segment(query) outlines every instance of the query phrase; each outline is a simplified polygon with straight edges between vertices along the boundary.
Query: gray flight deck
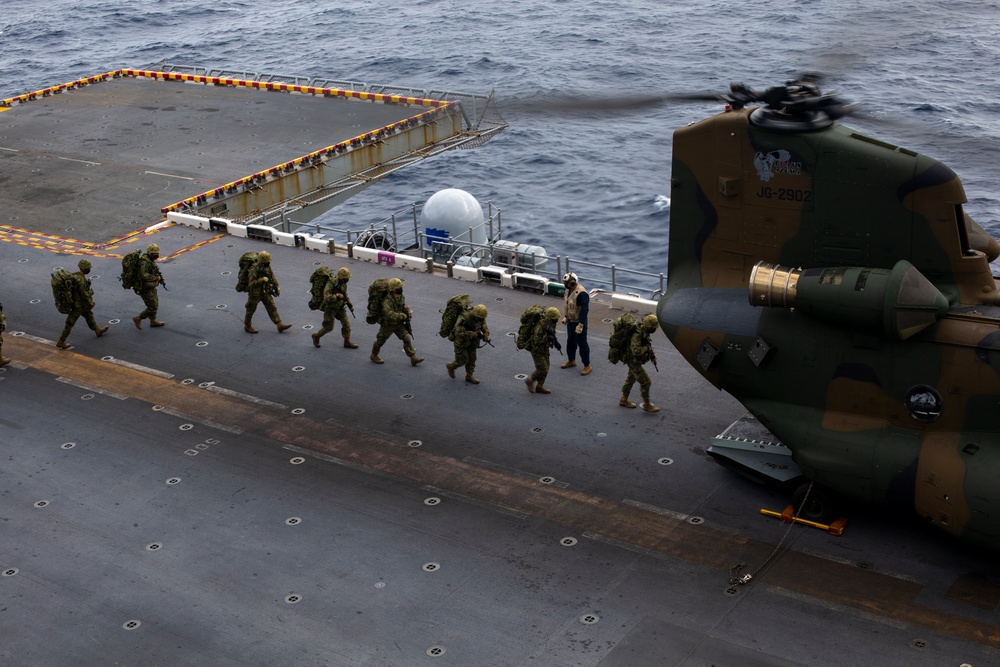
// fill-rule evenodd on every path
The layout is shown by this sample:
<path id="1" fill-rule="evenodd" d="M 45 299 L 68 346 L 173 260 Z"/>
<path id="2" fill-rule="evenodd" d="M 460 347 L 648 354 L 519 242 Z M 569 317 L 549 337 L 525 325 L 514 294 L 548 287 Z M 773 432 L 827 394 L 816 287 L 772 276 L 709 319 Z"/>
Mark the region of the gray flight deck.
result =
<path id="1" fill-rule="evenodd" d="M 118 283 L 119 256 L 71 248 L 12 230 L 21 224 L 6 217 L 0 244 L 0 296 L 7 319 L 0 379 L 0 662 L 9 665 L 107 665 L 565 666 L 841 665 L 1000 665 L 1000 569 L 995 558 L 906 519 L 852 507 L 842 536 L 761 516 L 760 507 L 781 511 L 789 499 L 779 491 L 749 482 L 716 464 L 706 452 L 711 440 L 744 412 L 734 400 L 712 388 L 659 337 L 651 398 L 665 409 L 655 415 L 617 405 L 626 369 L 606 363 L 610 319 L 621 313 L 595 302 L 591 312 L 594 373 L 560 369 L 555 351 L 547 396 L 528 394 L 523 381 L 532 361 L 513 342 L 520 312 L 530 304 L 560 305 L 554 298 L 177 226 L 137 232 L 122 242 L 117 254 L 156 241 L 169 291 L 160 290 L 162 328 L 136 330 L 131 320 L 143 303 Z M 446 375 L 452 345 L 436 334 L 446 298 L 463 291 L 487 306 L 494 344 L 479 351 L 478 387 Z M 411 367 L 395 337 L 383 348 L 381 367 L 367 359 L 376 328 L 364 323 L 366 285 L 381 275 L 404 277 L 418 351 L 427 361 Z M 53 347 L 64 322 L 52 304 L 48 275 L 56 266 L 72 267 L 84 253 L 92 260 L 97 322 L 112 325 L 99 340 L 79 320 L 64 352 Z M 322 315 L 308 309 L 308 275 L 322 265 L 350 267 L 355 350 L 342 348 L 338 325 L 317 350 L 310 341 Z M 234 292 L 238 256 L 267 247 L 282 289 L 277 308 L 293 328 L 280 335 L 259 308 L 253 336 L 242 331 L 244 295 Z M 105 211 L 115 230 L 84 241 L 118 236 L 134 201 L 126 198 Z M 169 189 L 141 196 L 147 214 L 180 197 Z M 10 179 L 9 167 L 32 157 L 3 155 L 0 182 Z M 730 585 L 731 568 L 756 575 L 745 585 Z M 0 114 L 7 145 L 16 108 Z M 46 198 L 28 184 L 24 199 Z"/>

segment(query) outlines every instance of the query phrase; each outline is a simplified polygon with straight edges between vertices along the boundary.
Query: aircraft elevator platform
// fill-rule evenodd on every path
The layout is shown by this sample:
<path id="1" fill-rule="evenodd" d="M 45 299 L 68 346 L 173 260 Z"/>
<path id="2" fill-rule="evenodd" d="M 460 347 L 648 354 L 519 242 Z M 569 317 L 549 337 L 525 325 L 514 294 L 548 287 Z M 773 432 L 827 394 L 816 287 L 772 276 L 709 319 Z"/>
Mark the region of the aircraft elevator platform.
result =
<path id="1" fill-rule="evenodd" d="M 118 238 L 161 222 L 170 210 L 241 221 L 294 207 L 297 222 L 308 222 L 389 173 L 447 149 L 478 146 L 506 127 L 486 96 L 439 92 L 433 98 L 416 96 L 415 91 L 344 82 L 306 80 L 251 73 L 222 73 L 163 65 L 150 69 L 121 69 L 0 101 L 0 158 L 6 178 L 0 180 L 0 199 L 8 203 L 11 227 L 89 241 Z"/>

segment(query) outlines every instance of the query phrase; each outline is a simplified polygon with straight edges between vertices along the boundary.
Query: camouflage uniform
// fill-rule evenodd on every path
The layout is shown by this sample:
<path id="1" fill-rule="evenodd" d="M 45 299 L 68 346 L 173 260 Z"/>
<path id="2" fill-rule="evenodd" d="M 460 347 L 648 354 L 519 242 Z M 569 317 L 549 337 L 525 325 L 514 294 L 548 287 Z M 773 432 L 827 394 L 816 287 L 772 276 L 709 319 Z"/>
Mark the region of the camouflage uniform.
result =
<path id="1" fill-rule="evenodd" d="M 152 327 L 165 326 L 165 322 L 157 320 L 158 303 L 157 286 L 163 282 L 163 277 L 156 263 L 159 256 L 159 246 L 151 243 L 147 248 L 146 253 L 139 258 L 139 284 L 135 289 L 144 302 L 145 308 L 141 313 L 133 318 L 134 325 L 141 330 L 141 320 L 148 318 Z"/>
<path id="2" fill-rule="evenodd" d="M 292 326 L 282 322 L 274 301 L 274 296 L 280 296 L 280 287 L 269 264 L 271 259 L 269 252 L 261 251 L 248 273 L 248 299 L 246 304 L 245 329 L 248 333 L 258 333 L 256 329 L 252 327 L 252 318 L 259 303 L 263 302 L 266 312 L 271 320 L 276 326 L 279 334 Z"/>
<path id="3" fill-rule="evenodd" d="M 9 363 L 11 360 L 2 356 L 2 350 L 3 338 L 2 334 L 6 328 L 6 323 L 5 316 L 3 312 L 2 304 L 0 304 L 0 366 L 3 366 Z"/>
<path id="4" fill-rule="evenodd" d="M 79 317 L 83 316 L 88 326 L 99 337 L 106 333 L 108 326 L 98 327 L 93 314 L 94 303 L 93 298 L 93 291 L 90 281 L 85 275 L 91 270 L 91 263 L 87 260 L 80 260 L 78 266 L 80 271 L 70 274 L 73 286 L 74 309 L 67 315 L 64 327 L 56 346 L 62 349 L 66 349 L 70 347 L 66 340 Z"/>
<path id="5" fill-rule="evenodd" d="M 625 382 L 622 387 L 622 395 L 620 401 L 620 405 L 631 408 L 637 407 L 635 403 L 628 400 L 628 396 L 635 382 L 639 383 L 643 409 L 649 412 L 658 412 L 659 408 L 650 402 L 649 393 L 652 381 L 642 365 L 654 357 L 650 337 L 651 333 L 657 328 L 658 324 L 657 318 L 653 315 L 648 315 L 636 329 L 630 339 L 628 354 L 626 361 L 628 368 L 628 372 Z"/>
<path id="6" fill-rule="evenodd" d="M 353 311 L 353 305 L 347 293 L 347 284 L 351 274 L 345 267 L 338 271 L 337 277 L 328 280 L 323 292 L 322 308 L 324 315 L 321 329 L 312 335 L 313 342 L 316 347 L 320 347 L 319 338 L 333 330 L 335 319 L 341 323 L 344 347 L 354 349 L 359 347 L 351 341 L 351 326 L 350 321 L 346 314 L 348 307 Z"/>
<path id="7" fill-rule="evenodd" d="M 531 335 L 527 348 L 531 354 L 535 366 L 535 370 L 530 377 L 525 380 L 529 392 L 545 394 L 552 393 L 544 386 L 549 370 L 549 349 L 557 342 L 555 330 L 560 316 L 558 309 L 549 307 L 545 312 L 544 316 L 536 323 Z"/>
<path id="8" fill-rule="evenodd" d="M 490 341 L 490 335 L 486 320 L 487 311 L 485 306 L 480 304 L 462 315 L 457 320 L 451 337 L 454 343 L 455 360 L 447 364 L 449 376 L 455 378 L 454 370 L 464 365 L 466 372 L 466 381 L 476 385 L 480 381 L 474 377 L 477 358 L 477 352 L 480 340 Z"/>
<path id="9" fill-rule="evenodd" d="M 369 359 L 378 364 L 385 363 L 378 355 L 381 348 L 393 333 L 404 342 L 403 349 L 414 366 L 423 361 L 423 357 L 417 357 L 412 342 L 412 337 L 405 327 L 412 316 L 412 312 L 406 304 L 402 291 L 402 281 L 396 277 L 389 281 L 389 292 L 384 299 L 381 306 L 380 328 Z"/>

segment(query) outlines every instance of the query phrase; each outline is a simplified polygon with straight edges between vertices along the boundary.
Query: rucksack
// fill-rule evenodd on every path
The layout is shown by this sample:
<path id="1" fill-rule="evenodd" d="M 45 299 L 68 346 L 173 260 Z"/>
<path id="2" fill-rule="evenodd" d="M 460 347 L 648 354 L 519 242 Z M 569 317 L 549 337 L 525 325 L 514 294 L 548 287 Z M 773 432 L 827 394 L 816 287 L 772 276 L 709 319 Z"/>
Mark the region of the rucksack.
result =
<path id="1" fill-rule="evenodd" d="M 368 304 L 366 320 L 367 324 L 374 324 L 380 322 L 382 315 L 382 304 L 388 292 L 388 287 L 389 279 L 385 278 L 379 278 L 372 282 L 368 289 Z"/>
<path id="2" fill-rule="evenodd" d="M 332 270 L 327 267 L 319 267 L 311 274 L 310 279 L 311 286 L 310 293 L 310 298 L 308 305 L 311 310 L 319 310 L 323 305 L 323 297 L 325 288 L 328 282 L 334 278 Z"/>
<path id="3" fill-rule="evenodd" d="M 122 284 L 123 289 L 131 289 L 136 290 L 143 286 L 139 273 L 141 254 L 141 250 L 137 249 L 124 255 L 122 259 L 122 270 L 119 279 Z"/>
<path id="4" fill-rule="evenodd" d="M 639 325 L 635 317 L 627 312 L 616 319 L 613 324 L 612 332 L 609 339 L 609 344 L 608 361 L 614 364 L 627 362 L 630 354 L 629 349 L 632 336 L 637 330 Z"/>
<path id="5" fill-rule="evenodd" d="M 536 325 L 544 315 L 544 308 L 538 304 L 534 304 L 522 313 L 517 337 L 515 342 L 517 349 L 527 349 L 531 341 L 532 333 Z"/>
<path id="6" fill-rule="evenodd" d="M 74 281 L 70 273 L 64 269 L 59 269 L 52 273 L 51 280 L 51 285 L 55 304 L 59 313 L 64 314 L 69 314 L 76 310 L 76 297 L 74 287 Z"/>
<path id="7" fill-rule="evenodd" d="M 239 262 L 238 281 L 235 288 L 237 292 L 247 292 L 249 285 L 249 273 L 254 263 L 256 262 L 258 253 L 254 251 L 246 252 L 240 257 Z"/>
<path id="8" fill-rule="evenodd" d="M 461 315 L 472 308 L 471 301 L 471 297 L 467 294 L 454 295 L 449 299 L 444 310 L 442 312 L 442 321 L 439 331 L 439 335 L 450 340 L 454 340 L 453 334 L 456 322 Z"/>

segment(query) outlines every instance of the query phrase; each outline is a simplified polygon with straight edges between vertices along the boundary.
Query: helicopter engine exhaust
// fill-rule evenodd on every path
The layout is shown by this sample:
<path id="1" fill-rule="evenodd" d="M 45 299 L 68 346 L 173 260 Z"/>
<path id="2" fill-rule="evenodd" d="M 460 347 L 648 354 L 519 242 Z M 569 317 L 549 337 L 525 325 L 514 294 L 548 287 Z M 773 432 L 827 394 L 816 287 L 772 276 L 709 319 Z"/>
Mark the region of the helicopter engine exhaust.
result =
<path id="1" fill-rule="evenodd" d="M 946 297 L 909 262 L 901 259 L 891 270 L 865 267 L 833 267 L 809 269 L 794 269 L 758 261 L 751 273 L 749 283 L 749 304 L 759 307 L 784 307 L 836 325 L 857 328 L 867 331 L 880 331 L 894 340 L 906 340 L 936 322 L 949 311 L 949 303 Z"/>

